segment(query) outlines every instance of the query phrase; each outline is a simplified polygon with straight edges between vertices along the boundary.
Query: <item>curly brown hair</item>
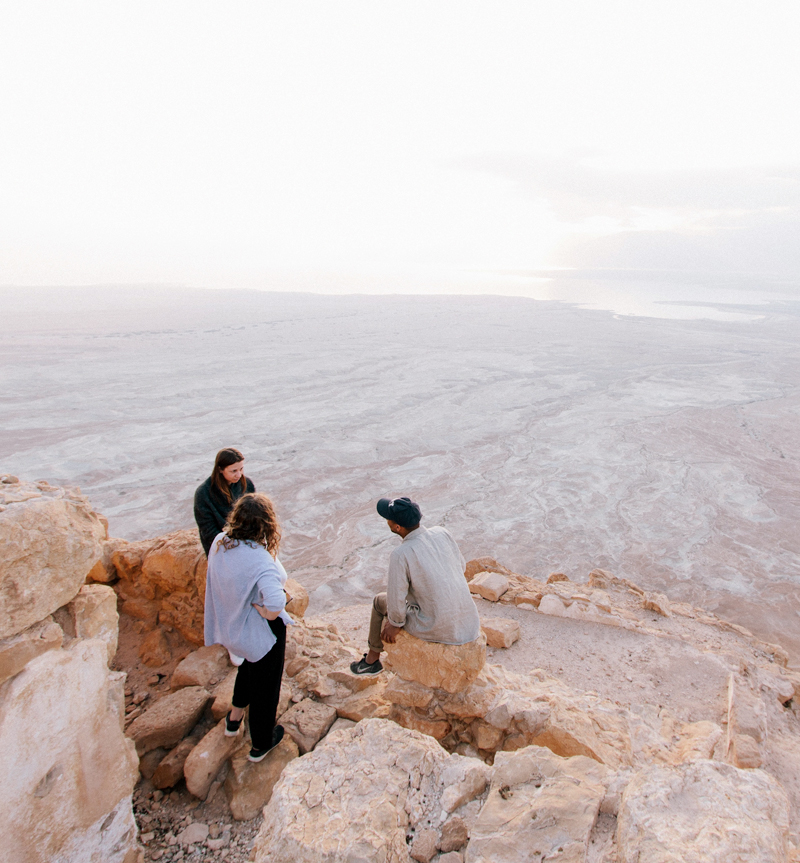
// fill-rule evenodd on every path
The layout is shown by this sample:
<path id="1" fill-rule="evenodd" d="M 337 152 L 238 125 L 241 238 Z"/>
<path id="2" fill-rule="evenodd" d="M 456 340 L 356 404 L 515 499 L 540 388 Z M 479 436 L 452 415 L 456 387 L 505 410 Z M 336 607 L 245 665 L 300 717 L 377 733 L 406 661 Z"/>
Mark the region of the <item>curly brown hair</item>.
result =
<path id="1" fill-rule="evenodd" d="M 281 530 L 272 501 L 263 493 L 248 493 L 239 498 L 234 504 L 223 529 L 224 535 L 219 541 L 225 549 L 230 549 L 238 545 L 240 541 L 257 543 L 265 547 L 274 558 L 277 554 L 281 538 Z"/>

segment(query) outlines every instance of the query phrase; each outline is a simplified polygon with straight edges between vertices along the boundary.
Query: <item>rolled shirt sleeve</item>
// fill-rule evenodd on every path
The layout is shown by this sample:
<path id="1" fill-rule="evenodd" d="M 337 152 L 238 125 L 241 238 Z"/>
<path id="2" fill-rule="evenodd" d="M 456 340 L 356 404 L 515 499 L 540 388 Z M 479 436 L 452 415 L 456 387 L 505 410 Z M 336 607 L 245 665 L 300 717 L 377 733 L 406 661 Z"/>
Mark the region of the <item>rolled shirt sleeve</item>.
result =
<path id="1" fill-rule="evenodd" d="M 401 555 L 394 553 L 390 556 L 387 590 L 387 616 L 389 623 L 396 627 L 401 628 L 405 626 L 407 610 L 407 601 L 410 585 L 409 573 L 406 561 Z"/>

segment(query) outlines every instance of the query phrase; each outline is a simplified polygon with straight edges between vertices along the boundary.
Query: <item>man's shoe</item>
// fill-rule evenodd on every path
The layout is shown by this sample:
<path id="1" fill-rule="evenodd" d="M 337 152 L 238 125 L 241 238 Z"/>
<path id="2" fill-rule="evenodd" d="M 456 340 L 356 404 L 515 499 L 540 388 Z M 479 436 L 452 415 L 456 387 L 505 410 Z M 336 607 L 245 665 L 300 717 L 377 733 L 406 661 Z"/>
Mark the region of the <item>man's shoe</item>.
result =
<path id="1" fill-rule="evenodd" d="M 224 736 L 229 737 L 235 737 L 239 732 L 241 726 L 242 720 L 232 720 L 230 710 L 226 715 Z"/>
<path id="2" fill-rule="evenodd" d="M 383 668 L 379 658 L 369 665 L 366 661 L 367 654 L 364 654 L 361 660 L 350 664 L 350 669 L 352 673 L 357 675 L 374 674 L 380 673 L 383 669 Z"/>
<path id="3" fill-rule="evenodd" d="M 276 725 L 273 730 L 272 743 L 268 748 L 260 749 L 251 748 L 247 758 L 251 762 L 257 763 L 263 760 L 269 752 L 273 749 L 280 743 L 284 736 L 284 728 L 280 725 Z"/>

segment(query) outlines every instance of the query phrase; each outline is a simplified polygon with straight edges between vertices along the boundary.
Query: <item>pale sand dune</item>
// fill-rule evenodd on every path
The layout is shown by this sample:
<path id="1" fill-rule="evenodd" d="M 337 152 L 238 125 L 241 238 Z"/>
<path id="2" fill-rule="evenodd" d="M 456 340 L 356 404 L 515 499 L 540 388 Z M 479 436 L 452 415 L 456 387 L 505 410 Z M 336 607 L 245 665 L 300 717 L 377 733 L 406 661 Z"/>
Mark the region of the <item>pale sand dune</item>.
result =
<path id="1" fill-rule="evenodd" d="M 125 294 L 95 288 L 68 299 L 64 293 L 0 291 L 3 312 L 0 471 L 81 487 L 110 519 L 112 534 L 134 539 L 192 526 L 191 499 L 219 447 L 231 443 L 245 450 L 248 475 L 276 500 L 285 525 L 283 560 L 311 592 L 313 613 L 368 599 L 383 581 L 387 556 L 395 541 L 373 509 L 379 495 L 407 493 L 421 501 L 427 524 L 447 524 L 468 557 L 490 554 L 519 572 L 540 576 L 559 569 L 578 582 L 598 566 L 737 620 L 770 640 L 780 640 L 800 660 L 800 493 L 800 323 L 797 304 L 769 308 L 746 322 L 630 318 L 530 300 L 481 297 L 330 297 L 243 292 L 135 291 Z"/>

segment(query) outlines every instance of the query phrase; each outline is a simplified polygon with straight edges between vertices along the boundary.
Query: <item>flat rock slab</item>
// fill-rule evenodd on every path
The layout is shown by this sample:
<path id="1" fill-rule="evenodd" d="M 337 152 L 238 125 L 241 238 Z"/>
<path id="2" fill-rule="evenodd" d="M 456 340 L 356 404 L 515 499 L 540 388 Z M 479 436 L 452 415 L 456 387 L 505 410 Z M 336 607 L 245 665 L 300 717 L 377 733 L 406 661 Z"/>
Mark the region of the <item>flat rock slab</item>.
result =
<path id="1" fill-rule="evenodd" d="M 236 752 L 231 759 L 231 767 L 224 783 L 231 813 L 236 820 L 250 820 L 258 815 L 271 798 L 274 787 L 287 764 L 300 755 L 298 746 L 288 734 L 261 762 L 255 763 L 248 761 L 247 749 L 243 747 Z"/>
<path id="2" fill-rule="evenodd" d="M 496 603 L 509 590 L 509 581 L 505 576 L 495 572 L 480 572 L 475 575 L 469 583 L 469 589 L 471 593 L 475 593 L 488 600 Z"/>
<path id="3" fill-rule="evenodd" d="M 589 837 L 596 821 L 605 790 L 603 781 L 611 772 L 588 757 L 561 758 L 543 747 L 532 746 L 513 753 L 498 753 L 489 795 L 473 828 L 465 859 L 466 863 L 519 863 L 549 859 L 581 863 L 586 860 Z"/>
<path id="4" fill-rule="evenodd" d="M 158 789 L 172 788 L 183 778 L 185 761 L 198 742 L 196 738 L 186 738 L 179 743 L 168 753 L 160 761 L 152 775 L 151 780 L 154 787 Z"/>
<path id="5" fill-rule="evenodd" d="M 183 771 L 187 789 L 193 796 L 204 800 L 208 794 L 210 787 L 223 765 L 238 747 L 242 746 L 241 734 L 234 737 L 225 737 L 225 718 L 215 725 L 190 752 L 183 765 Z"/>
<path id="6" fill-rule="evenodd" d="M 461 645 L 448 645 L 423 641 L 401 630 L 395 643 L 385 645 L 389 662 L 393 671 L 406 680 L 414 681 L 432 689 L 442 689 L 450 693 L 457 693 L 467 688 L 478 676 L 486 661 L 486 638 L 482 633 L 475 641 Z"/>
<path id="7" fill-rule="evenodd" d="M 337 717 L 337 710 L 332 706 L 308 699 L 304 699 L 287 710 L 281 717 L 280 721 L 286 731 L 296 742 L 302 754 L 310 752 L 318 742 L 328 731 Z"/>
<path id="8" fill-rule="evenodd" d="M 678 859 L 682 863 L 785 863 L 789 815 L 787 794 L 772 777 L 760 770 L 741 770 L 723 763 L 711 761 L 697 761 L 675 767 L 648 767 L 634 775 L 623 795 L 617 826 L 618 863 L 672 863 Z"/>
<path id="9" fill-rule="evenodd" d="M 206 690 L 200 687 L 187 687 L 163 697 L 132 723 L 127 730 L 127 736 L 134 740 L 139 756 L 160 746 L 167 748 L 175 745 L 187 735 L 198 721 L 211 696 Z"/>

